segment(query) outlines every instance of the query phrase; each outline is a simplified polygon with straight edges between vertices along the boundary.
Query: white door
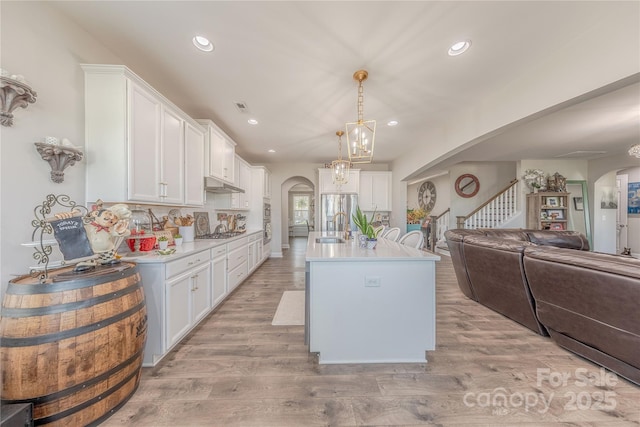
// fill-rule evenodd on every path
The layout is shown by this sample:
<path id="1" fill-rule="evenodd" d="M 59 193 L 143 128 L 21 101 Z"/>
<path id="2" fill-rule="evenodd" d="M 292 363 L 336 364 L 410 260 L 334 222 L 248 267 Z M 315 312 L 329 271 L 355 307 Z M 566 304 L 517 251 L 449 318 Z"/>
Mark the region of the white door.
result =
<path id="1" fill-rule="evenodd" d="M 616 175 L 616 190 L 617 202 L 616 225 L 617 234 L 616 243 L 616 253 L 621 253 L 624 249 L 628 247 L 628 175 Z"/>

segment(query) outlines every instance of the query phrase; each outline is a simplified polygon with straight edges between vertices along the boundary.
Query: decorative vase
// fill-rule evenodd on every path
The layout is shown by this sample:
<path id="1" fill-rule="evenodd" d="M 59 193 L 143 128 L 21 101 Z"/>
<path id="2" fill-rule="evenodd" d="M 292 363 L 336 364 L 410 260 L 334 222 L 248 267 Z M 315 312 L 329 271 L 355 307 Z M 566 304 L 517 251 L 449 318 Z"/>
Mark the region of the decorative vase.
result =
<path id="1" fill-rule="evenodd" d="M 181 246 L 183 242 L 183 238 L 181 237 L 179 238 L 174 238 L 175 247 L 176 246 Z"/>
<path id="2" fill-rule="evenodd" d="M 169 244 L 168 240 L 164 240 L 162 241 L 158 241 L 158 246 L 160 250 L 166 250 L 168 248 L 168 244 Z"/>
<path id="3" fill-rule="evenodd" d="M 368 247 L 367 246 L 367 239 L 366 235 L 362 234 L 361 233 L 358 237 L 359 241 L 359 247 L 364 248 Z"/>
<path id="4" fill-rule="evenodd" d="M 179 229 L 179 234 L 183 236 L 183 241 L 184 243 L 193 242 L 194 240 L 194 227 L 195 226 L 192 225 L 188 226 L 180 226 Z"/>
<path id="5" fill-rule="evenodd" d="M 366 240 L 366 248 L 369 249 L 375 249 L 375 248 L 377 244 L 377 238 L 369 239 L 368 237 Z"/>

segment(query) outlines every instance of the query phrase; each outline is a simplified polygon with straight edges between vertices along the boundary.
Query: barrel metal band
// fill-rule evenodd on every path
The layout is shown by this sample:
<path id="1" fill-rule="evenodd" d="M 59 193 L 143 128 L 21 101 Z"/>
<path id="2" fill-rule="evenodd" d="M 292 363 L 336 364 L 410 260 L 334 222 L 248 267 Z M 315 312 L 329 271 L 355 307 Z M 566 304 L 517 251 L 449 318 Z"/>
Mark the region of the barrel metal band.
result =
<path id="1" fill-rule="evenodd" d="M 79 289 L 97 285 L 95 276 L 91 278 L 70 280 L 62 282 L 56 282 L 44 284 L 20 284 L 13 282 L 9 282 L 6 292 L 7 295 L 30 295 L 56 293 L 62 291 Z M 132 268 L 99 276 L 101 283 L 105 283 L 132 276 L 138 273 L 138 266 Z"/>
<path id="2" fill-rule="evenodd" d="M 0 346 L 5 347 L 19 347 L 32 346 L 61 341 L 62 340 L 95 331 L 110 325 L 128 317 L 139 311 L 146 306 L 143 299 L 139 304 L 114 316 L 92 324 L 77 328 L 34 337 L 18 337 L 20 338 L 4 337 L 0 338 Z"/>
<path id="3" fill-rule="evenodd" d="M 108 371 L 86 381 L 60 391 L 46 395 L 27 399 L 11 400 L 2 400 L 3 404 L 33 403 L 35 405 L 40 405 L 66 397 L 83 390 L 98 383 L 108 379 L 108 378 L 134 362 L 137 358 L 141 357 L 143 350 L 141 349 L 124 361 Z M 137 372 L 138 368 L 134 371 Z"/>
<path id="4" fill-rule="evenodd" d="M 140 373 L 136 370 L 113 387 L 112 387 L 105 392 L 72 408 L 44 418 L 34 419 L 34 425 L 39 425 L 48 424 L 69 416 L 95 404 L 117 391 L 134 377 Z"/>
<path id="5" fill-rule="evenodd" d="M 32 308 L 3 308 L 2 312 L 2 316 L 8 318 L 18 318 L 49 315 L 78 310 L 90 307 L 113 300 L 117 299 L 125 295 L 135 292 L 143 286 L 138 282 L 137 284 L 120 290 L 96 297 L 76 302 Z"/>

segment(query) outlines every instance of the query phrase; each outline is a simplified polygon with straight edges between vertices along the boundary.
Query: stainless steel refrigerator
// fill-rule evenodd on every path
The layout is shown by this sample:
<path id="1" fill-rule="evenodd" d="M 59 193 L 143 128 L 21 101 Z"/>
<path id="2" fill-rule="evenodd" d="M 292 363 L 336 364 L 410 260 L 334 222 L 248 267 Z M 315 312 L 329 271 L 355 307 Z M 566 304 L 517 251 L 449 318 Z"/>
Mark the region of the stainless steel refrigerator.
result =
<path id="1" fill-rule="evenodd" d="M 358 201 L 358 194 L 323 194 L 321 197 L 321 209 L 320 213 L 321 219 L 320 225 L 322 231 L 344 231 L 348 221 L 350 225 L 350 230 L 355 231 L 356 227 L 351 216 L 355 213 Z"/>

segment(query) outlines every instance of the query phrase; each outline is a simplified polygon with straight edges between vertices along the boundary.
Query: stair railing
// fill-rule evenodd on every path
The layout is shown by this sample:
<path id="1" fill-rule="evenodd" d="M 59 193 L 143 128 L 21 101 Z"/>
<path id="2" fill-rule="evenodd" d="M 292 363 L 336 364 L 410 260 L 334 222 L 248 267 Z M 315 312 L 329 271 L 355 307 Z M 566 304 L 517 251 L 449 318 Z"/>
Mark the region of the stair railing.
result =
<path id="1" fill-rule="evenodd" d="M 430 216 L 430 220 L 431 228 L 430 226 L 429 245 L 428 245 L 430 252 L 435 250 L 436 243 L 444 238 L 444 232 L 449 229 L 450 219 L 450 207 L 439 215 L 434 215 Z"/>
<path id="2" fill-rule="evenodd" d="M 469 214 L 465 216 L 457 216 L 456 219 L 457 228 L 475 229 L 476 228 L 497 228 L 516 214 L 517 210 L 517 187 L 518 179 L 514 179 L 504 188 Z"/>

